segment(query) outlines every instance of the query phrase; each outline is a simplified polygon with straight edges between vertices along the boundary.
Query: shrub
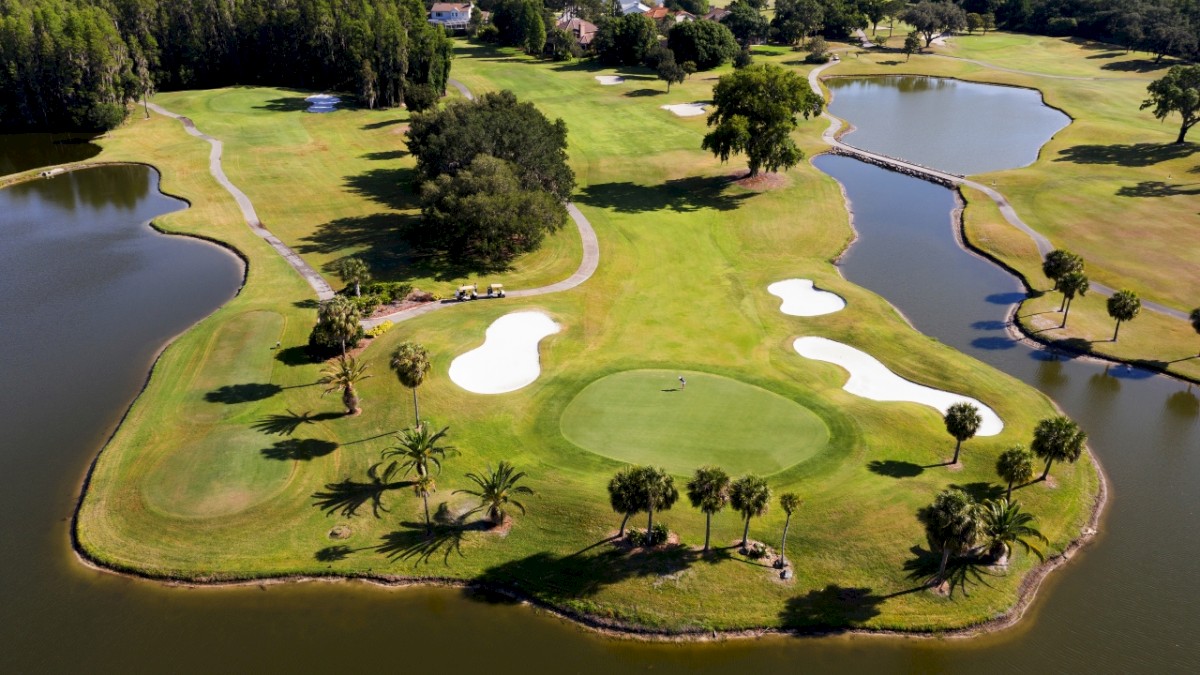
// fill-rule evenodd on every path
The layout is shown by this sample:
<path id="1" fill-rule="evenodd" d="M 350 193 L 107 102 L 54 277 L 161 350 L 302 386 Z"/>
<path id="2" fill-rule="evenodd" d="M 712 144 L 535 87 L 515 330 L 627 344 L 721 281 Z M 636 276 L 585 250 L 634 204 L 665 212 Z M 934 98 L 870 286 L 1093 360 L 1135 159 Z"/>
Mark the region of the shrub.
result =
<path id="1" fill-rule="evenodd" d="M 393 321 L 387 320 L 365 332 L 366 336 L 373 338 L 379 337 L 389 331 L 394 325 Z"/>
<path id="2" fill-rule="evenodd" d="M 363 286 L 362 290 L 364 294 L 368 294 L 378 296 L 380 304 L 389 304 L 398 300 L 404 300 L 413 289 L 411 284 L 404 282 L 374 282 Z"/>
<path id="3" fill-rule="evenodd" d="M 499 39 L 499 31 L 495 25 L 488 24 L 480 27 L 476 32 L 474 38 L 476 40 L 483 43 L 496 43 Z"/>
<path id="4" fill-rule="evenodd" d="M 750 559 L 762 559 L 768 555 L 768 550 L 762 543 L 756 542 L 749 549 L 746 554 Z"/>
<path id="5" fill-rule="evenodd" d="M 668 528 L 663 523 L 655 523 L 648 536 L 646 530 L 640 530 L 632 529 L 628 532 L 627 537 L 632 545 L 640 547 L 652 547 L 666 542 L 669 534 Z"/>

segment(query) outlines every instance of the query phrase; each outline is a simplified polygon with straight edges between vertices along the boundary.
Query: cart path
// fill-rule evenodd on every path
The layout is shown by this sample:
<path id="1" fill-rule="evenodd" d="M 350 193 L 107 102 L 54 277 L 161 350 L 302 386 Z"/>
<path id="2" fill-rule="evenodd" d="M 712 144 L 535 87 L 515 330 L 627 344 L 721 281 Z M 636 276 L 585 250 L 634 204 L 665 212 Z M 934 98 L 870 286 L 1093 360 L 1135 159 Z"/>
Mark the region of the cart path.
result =
<path id="1" fill-rule="evenodd" d="M 506 292 L 506 297 L 517 298 L 533 297 L 570 290 L 584 283 L 594 274 L 599 265 L 600 253 L 598 239 L 592 225 L 574 203 L 568 202 L 566 205 L 569 215 L 576 226 L 582 241 L 582 257 L 579 267 L 570 277 L 556 283 L 536 288 L 514 290 Z M 371 329 L 387 321 L 396 323 L 422 315 L 444 307 L 462 304 L 454 301 L 442 301 L 426 303 L 387 314 L 363 320 L 362 324 L 365 329 Z M 469 100 L 475 100 L 472 92 L 462 82 L 449 78 L 448 83 L 456 88 Z"/>
<path id="2" fill-rule="evenodd" d="M 844 125 L 841 120 L 824 111 L 821 115 L 831 123 L 822 135 L 823 140 L 833 148 L 834 153 L 845 155 L 908 175 L 920 178 L 950 187 L 964 186 L 982 192 L 996 204 L 1006 221 L 1029 236 L 1035 243 L 1039 252 L 1043 257 L 1055 248 L 1048 239 L 1024 222 L 1003 194 L 991 187 L 956 174 L 942 171 L 880 153 L 863 150 L 839 140 L 837 136 Z M 1181 320 L 1189 319 L 1186 312 L 1151 301 L 1142 299 L 1142 308 Z M 813 91 L 824 98 L 819 77 L 823 71 L 838 64 L 832 61 L 811 70 L 807 79 Z M 1114 290 L 1104 284 L 1092 282 L 1089 290 L 1105 297 L 1113 295 Z"/>
<path id="3" fill-rule="evenodd" d="M 210 173 L 216 180 L 236 201 L 249 228 L 277 251 L 311 286 L 320 300 L 328 300 L 336 294 L 320 273 L 303 260 L 295 251 L 286 245 L 264 227 L 247 195 L 229 180 L 222 168 L 223 142 L 198 130 L 190 118 L 169 111 L 157 104 L 150 104 L 147 106 L 158 114 L 180 121 L 188 134 L 203 139 L 211 145 L 209 167 Z"/>

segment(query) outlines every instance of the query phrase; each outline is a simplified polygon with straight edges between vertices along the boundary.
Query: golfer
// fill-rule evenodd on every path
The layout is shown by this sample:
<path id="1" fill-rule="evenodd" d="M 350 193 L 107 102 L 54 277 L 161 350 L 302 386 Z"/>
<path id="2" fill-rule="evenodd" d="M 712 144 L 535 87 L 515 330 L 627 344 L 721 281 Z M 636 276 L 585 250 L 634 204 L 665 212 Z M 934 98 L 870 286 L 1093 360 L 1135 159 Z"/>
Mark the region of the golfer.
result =
<path id="1" fill-rule="evenodd" d="M 679 379 L 680 385 L 680 389 L 682 389 L 686 388 L 686 382 L 685 377 L 681 376 L 677 379 Z"/>

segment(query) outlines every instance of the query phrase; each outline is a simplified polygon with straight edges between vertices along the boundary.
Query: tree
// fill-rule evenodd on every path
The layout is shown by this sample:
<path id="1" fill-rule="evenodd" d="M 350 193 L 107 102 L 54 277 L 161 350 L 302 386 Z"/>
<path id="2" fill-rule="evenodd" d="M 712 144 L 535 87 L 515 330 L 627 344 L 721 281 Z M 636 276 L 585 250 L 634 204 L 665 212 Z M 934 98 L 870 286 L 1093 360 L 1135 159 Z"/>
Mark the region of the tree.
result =
<path id="1" fill-rule="evenodd" d="M 634 480 L 638 488 L 639 494 L 642 499 L 642 510 L 646 511 L 648 515 L 647 536 L 653 531 L 653 518 L 655 511 L 665 511 L 670 509 L 678 499 L 679 495 L 674 485 L 673 477 L 668 474 L 664 468 L 646 466 L 635 467 Z"/>
<path id="2" fill-rule="evenodd" d="M 820 3 L 816 0 L 775 0 L 775 15 L 770 24 L 780 41 L 789 45 L 797 45 L 807 39 L 809 35 L 820 30 L 823 24 L 824 10 Z"/>
<path id="3" fill-rule="evenodd" d="M 1023 484 L 1029 482 L 1033 476 L 1033 454 L 1023 446 L 1018 444 L 1004 451 L 997 460 L 996 470 L 1001 479 L 1007 482 L 1007 488 L 1006 499 L 1011 499 L 1013 486 L 1018 483 Z"/>
<path id="4" fill-rule="evenodd" d="M 990 30 L 996 30 L 996 23 L 995 14 L 991 12 L 988 12 L 982 15 L 982 29 L 985 34 Z"/>
<path id="5" fill-rule="evenodd" d="M 641 493 L 641 486 L 639 482 L 639 467 L 627 467 L 618 471 L 609 482 L 608 489 L 611 507 L 614 511 L 623 515 L 618 534 L 619 538 L 624 536 L 626 526 L 630 517 L 644 509 L 646 500 Z"/>
<path id="6" fill-rule="evenodd" d="M 713 152 L 724 162 L 733 154 L 746 153 L 751 177 L 756 176 L 763 167 L 769 171 L 793 167 L 804 155 L 791 138 L 791 133 L 797 126 L 796 114 L 800 113 L 806 118 L 820 114 L 824 102 L 797 73 L 772 64 L 761 64 L 742 69 L 721 77 L 714 89 L 714 109 L 707 119 L 708 126 L 716 127 L 703 138 L 702 147 Z"/>
<path id="7" fill-rule="evenodd" d="M 1135 318 L 1140 313 L 1141 303 L 1136 293 L 1126 288 L 1115 293 L 1107 299 L 1107 309 L 1109 316 L 1117 321 L 1114 331 L 1113 342 L 1117 341 L 1120 326 L 1122 322 L 1129 321 Z"/>
<path id="8" fill-rule="evenodd" d="M 1019 503 L 1003 500 L 990 500 L 984 503 L 980 509 L 983 545 L 998 560 L 1008 560 L 1013 544 L 1020 544 L 1026 552 L 1035 554 L 1040 560 L 1044 560 L 1044 554 L 1029 540 L 1037 540 L 1045 543 L 1049 543 L 1045 536 L 1033 526 L 1034 516 L 1021 510 Z"/>
<path id="9" fill-rule="evenodd" d="M 359 400 L 354 385 L 372 376 L 365 373 L 368 364 L 358 362 L 352 357 L 343 356 L 323 371 L 317 383 L 328 386 L 323 393 L 341 392 L 343 402 L 347 414 L 354 415 L 359 413 Z"/>
<path id="10" fill-rule="evenodd" d="M 1142 44 L 1155 55 L 1155 63 L 1159 63 L 1168 54 L 1187 54 L 1193 52 L 1196 47 L 1195 27 L 1189 26 L 1187 20 L 1175 9 L 1167 7 L 1150 7 L 1146 13 L 1145 35 Z"/>
<path id="11" fill-rule="evenodd" d="M 522 187 L 527 190 L 544 189 L 560 201 L 567 201 L 575 188 L 575 177 L 567 162 L 567 127 L 561 119 L 552 122 L 530 103 L 521 101 L 510 91 L 482 93 L 475 101 L 454 101 L 443 108 L 414 115 L 407 134 L 409 151 L 416 157 L 416 169 L 421 183 L 431 181 L 444 174 L 453 176 L 469 168 L 477 156 L 486 155 L 506 161 L 517 168 Z"/>
<path id="12" fill-rule="evenodd" d="M 979 13 L 971 12 L 966 14 L 965 21 L 966 19 L 966 26 L 968 33 L 973 34 L 974 30 L 979 30 L 983 27 L 984 23 L 982 16 Z"/>
<path id="13" fill-rule="evenodd" d="M 367 283 L 372 279 L 367 264 L 359 258 L 353 257 L 342 259 L 337 268 L 338 274 L 342 281 L 348 285 L 353 284 L 356 297 L 361 297 L 361 285 Z"/>
<path id="14" fill-rule="evenodd" d="M 748 474 L 732 482 L 730 490 L 730 502 L 734 509 L 741 513 L 745 523 L 741 545 L 741 549 L 744 553 L 748 545 L 748 532 L 750 519 L 755 516 L 763 516 L 768 510 L 771 492 L 764 478 L 752 474 Z"/>
<path id="15" fill-rule="evenodd" d="M 979 536 L 981 531 L 978 505 L 962 489 L 952 488 L 940 492 L 930 506 L 923 507 L 917 514 L 918 519 L 925 529 L 927 540 L 933 552 L 941 555 L 938 571 L 933 582 L 938 583 L 944 579 L 950 556 L 963 554 L 972 547 Z"/>
<path id="16" fill-rule="evenodd" d="M 916 31 L 912 31 L 906 36 L 902 51 L 906 56 L 906 62 L 910 59 L 912 54 L 920 52 L 921 48 L 920 39 Z"/>
<path id="17" fill-rule="evenodd" d="M 415 494 L 423 499 L 424 512 L 427 536 L 432 534 L 432 526 L 429 509 L 428 500 L 428 496 L 432 493 L 436 491 L 436 479 L 431 475 L 421 475 L 414 480 L 412 486 Z"/>
<path id="18" fill-rule="evenodd" d="M 860 0 L 857 4 L 859 9 L 867 19 L 871 22 L 873 35 L 877 34 L 877 28 L 878 24 L 887 14 L 889 4 L 891 0 Z"/>
<path id="19" fill-rule="evenodd" d="M 800 497 L 797 494 L 788 492 L 781 495 L 779 499 L 780 506 L 786 515 L 784 528 L 781 541 L 780 556 L 776 564 L 776 568 L 785 568 L 787 565 L 786 550 L 786 542 L 791 518 L 793 514 L 799 507 L 801 503 Z"/>
<path id="20" fill-rule="evenodd" d="M 707 552 L 710 547 L 711 516 L 720 511 L 730 502 L 730 478 L 726 472 L 717 466 L 705 466 L 696 470 L 692 478 L 686 485 L 687 494 L 692 506 L 700 510 L 706 517 L 705 541 L 702 551 Z"/>
<path id="21" fill-rule="evenodd" d="M 361 330 L 359 312 L 352 302 L 344 296 L 335 296 L 331 299 L 321 302 L 318 308 L 318 321 L 310 340 L 320 345 L 328 347 L 340 346 L 342 355 L 346 355 L 348 342 L 355 347 Z"/>
<path id="22" fill-rule="evenodd" d="M 1087 436 L 1070 417 L 1058 416 L 1041 420 L 1035 428 L 1031 449 L 1036 456 L 1046 461 L 1045 469 L 1040 480 L 1046 480 L 1053 462 L 1058 461 L 1075 462 L 1081 455 Z"/>
<path id="23" fill-rule="evenodd" d="M 1054 282 L 1053 290 L 1060 290 L 1060 280 L 1066 275 L 1072 272 L 1082 272 L 1084 268 L 1084 263 L 1081 257 L 1064 249 L 1055 249 L 1046 255 L 1042 267 L 1044 275 Z M 1066 300 L 1065 295 L 1059 312 L 1065 307 Z"/>
<path id="24" fill-rule="evenodd" d="M 439 475 L 442 469 L 441 460 L 456 456 L 459 452 L 452 446 L 440 444 L 446 436 L 449 426 L 433 434 L 426 425 L 407 429 L 395 434 L 398 444 L 381 452 L 381 460 L 391 460 L 385 470 L 384 475 L 390 476 L 398 469 L 403 469 L 406 476 L 414 472 L 419 476 L 430 475 L 429 466 L 433 465 Z"/>
<path id="25" fill-rule="evenodd" d="M 445 251 L 455 260 L 472 261 L 486 268 L 501 267 L 517 255 L 535 250 L 540 246 L 546 234 L 556 231 L 565 225 L 568 215 L 565 206 L 556 196 L 542 189 L 525 187 L 519 175 L 520 168 L 509 162 L 487 155 L 477 155 L 467 168 L 454 175 L 442 175 L 423 185 L 421 192 L 423 221 L 409 232 L 410 239 L 424 246 Z"/>
<path id="26" fill-rule="evenodd" d="M 664 49 L 659 61 L 656 69 L 658 78 L 667 83 L 668 94 L 673 83 L 682 83 L 687 76 L 683 69 L 676 61 L 673 53 L 668 49 Z"/>
<path id="27" fill-rule="evenodd" d="M 1153 108 L 1153 114 L 1157 119 L 1162 120 L 1172 113 L 1178 113 L 1182 119 L 1180 130 L 1175 143 L 1180 144 L 1184 143 L 1189 129 L 1200 121 L 1200 65 L 1173 66 L 1166 75 L 1147 86 L 1148 96 L 1141 105 L 1140 109 Z"/>
<path id="28" fill-rule="evenodd" d="M 392 353 L 389 365 L 402 385 L 412 389 L 414 409 L 414 424 L 417 428 L 421 426 L 416 388 L 421 385 L 431 369 L 431 363 L 427 352 L 422 345 L 412 342 L 404 342 Z"/>
<path id="29" fill-rule="evenodd" d="M 640 64 L 646 56 L 658 43 L 658 30 L 653 20 L 642 14 L 631 14 L 623 16 L 602 18 L 597 25 L 597 31 L 593 38 L 591 45 L 601 63 L 611 66 L 634 66 Z"/>
<path id="30" fill-rule="evenodd" d="M 815 63 L 823 63 L 829 61 L 828 46 L 828 42 L 820 35 L 814 37 L 809 41 L 807 49 L 810 55 L 806 60 Z"/>
<path id="31" fill-rule="evenodd" d="M 982 417 L 977 406 L 969 402 L 964 401 L 951 405 L 945 414 L 944 421 L 947 432 L 956 439 L 956 447 L 954 457 L 951 463 L 957 465 L 962 442 L 975 436 L 982 422 Z"/>
<path id="32" fill-rule="evenodd" d="M 526 0 L 523 4 L 522 13 L 520 22 L 523 34 L 522 46 L 527 54 L 534 55 L 540 54 L 545 46 L 546 38 L 546 31 L 542 16 L 541 2 Z"/>
<path id="33" fill-rule="evenodd" d="M 1060 279 L 1059 286 L 1064 296 L 1066 303 L 1063 320 L 1061 326 L 1065 328 L 1072 301 L 1076 295 L 1085 296 L 1090 287 L 1090 282 L 1082 272 L 1075 271 L 1067 274 Z"/>
<path id="34" fill-rule="evenodd" d="M 903 21 L 913 26 L 920 34 L 924 36 L 926 48 L 930 46 L 934 38 L 943 33 L 949 31 L 961 30 L 966 27 L 966 14 L 962 8 L 949 2 L 931 2 L 924 0 L 902 13 L 900 17 Z"/>
<path id="35" fill-rule="evenodd" d="M 583 51 L 574 33 L 560 28 L 554 27 L 547 35 L 545 51 L 549 57 L 556 61 L 568 61 L 582 56 Z"/>
<path id="36" fill-rule="evenodd" d="M 679 11 L 685 11 L 699 17 L 707 13 L 710 7 L 708 0 L 668 0 L 663 4 L 671 9 Z"/>
<path id="37" fill-rule="evenodd" d="M 717 67 L 732 59 L 738 50 L 738 44 L 732 32 L 724 25 L 714 21 L 701 21 L 681 22 L 674 25 L 668 33 L 668 46 L 675 55 L 676 60 L 682 63 L 691 62 L 701 71 Z"/>
<path id="38" fill-rule="evenodd" d="M 719 21 L 728 28 L 735 38 L 744 48 L 748 48 L 751 44 L 765 39 L 769 32 L 770 27 L 766 18 L 746 0 L 735 0 L 727 8 L 730 12 Z"/>
<path id="39" fill-rule="evenodd" d="M 484 474 L 467 473 L 466 477 L 477 485 L 477 489 L 468 489 L 456 490 L 453 494 L 464 493 L 480 498 L 480 506 L 474 509 L 470 513 L 486 510 L 487 518 L 496 526 L 502 525 L 507 515 L 507 506 L 512 505 L 519 509 L 523 515 L 527 511 L 523 503 L 515 498 L 518 496 L 535 494 L 531 488 L 519 484 L 527 475 L 523 472 L 517 472 L 514 466 L 506 461 L 501 461 L 493 471 L 490 466 Z"/>
<path id="40" fill-rule="evenodd" d="M 1200 334 L 1200 308 L 1195 308 L 1190 312 L 1189 316 L 1189 320 L 1194 330 L 1198 334 Z"/>

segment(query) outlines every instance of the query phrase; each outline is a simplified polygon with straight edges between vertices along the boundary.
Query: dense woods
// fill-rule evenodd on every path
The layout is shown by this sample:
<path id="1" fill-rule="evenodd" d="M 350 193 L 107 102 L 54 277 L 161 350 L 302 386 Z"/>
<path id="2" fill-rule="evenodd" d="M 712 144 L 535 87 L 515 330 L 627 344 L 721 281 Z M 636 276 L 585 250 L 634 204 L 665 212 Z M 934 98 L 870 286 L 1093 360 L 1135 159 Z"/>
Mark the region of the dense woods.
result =
<path id="1" fill-rule="evenodd" d="M 0 131 L 88 129 L 108 129 L 124 120 L 127 102 L 155 90 L 217 87 L 238 84 L 261 84 L 352 92 L 367 108 L 431 102 L 444 88 L 449 74 L 450 44 L 442 29 L 426 23 L 426 8 L 421 0 L 0 0 Z"/>

